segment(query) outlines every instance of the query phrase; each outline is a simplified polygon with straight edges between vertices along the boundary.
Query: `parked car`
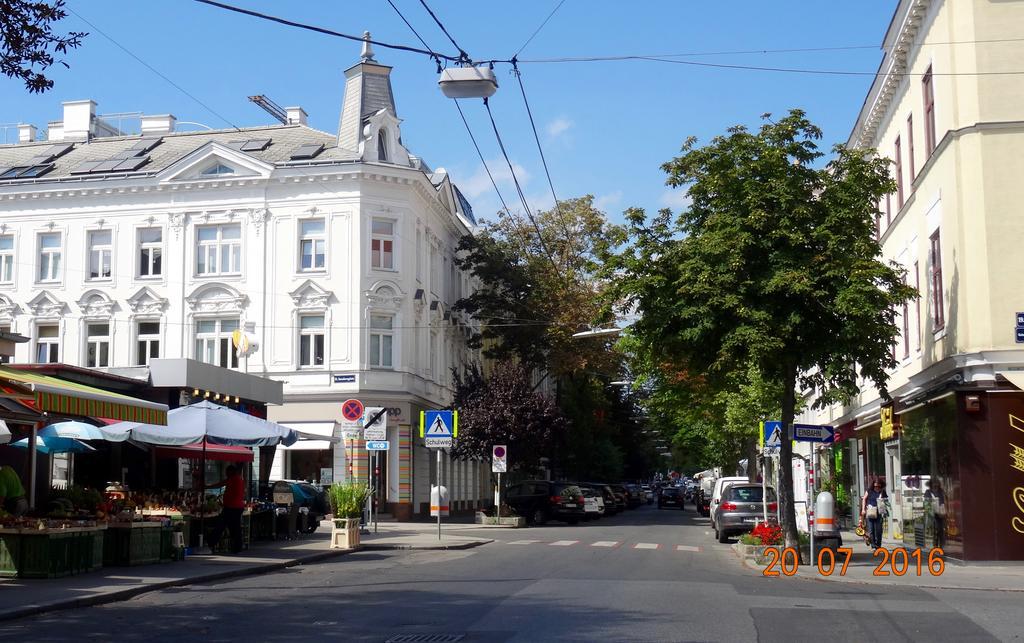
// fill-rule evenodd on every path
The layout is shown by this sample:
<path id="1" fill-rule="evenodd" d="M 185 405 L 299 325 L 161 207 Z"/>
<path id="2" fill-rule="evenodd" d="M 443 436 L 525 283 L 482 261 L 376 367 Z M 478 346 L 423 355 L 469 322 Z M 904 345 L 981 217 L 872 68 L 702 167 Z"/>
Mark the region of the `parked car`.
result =
<path id="1" fill-rule="evenodd" d="M 274 491 L 291 491 L 293 500 L 288 504 L 294 505 L 297 516 L 292 527 L 304 533 L 310 534 L 316 531 L 320 523 L 330 512 L 330 507 L 325 491 L 319 487 L 304 481 L 280 480 L 272 483 L 261 485 L 259 497 L 268 502 L 273 502 Z"/>
<path id="2" fill-rule="evenodd" d="M 634 509 L 640 506 L 643 502 L 642 493 L 639 486 L 631 483 L 626 483 L 622 485 L 627 492 L 626 500 L 628 509 Z"/>
<path id="3" fill-rule="evenodd" d="M 602 483 L 594 483 L 588 482 L 586 483 L 578 483 L 578 486 L 584 487 L 588 487 L 599 493 L 602 497 L 604 509 L 603 516 L 610 516 L 619 513 L 620 509 L 615 493 L 610 486 Z"/>
<path id="4" fill-rule="evenodd" d="M 684 509 L 684 502 L 682 490 L 674 487 L 670 487 L 663 489 L 658 499 L 657 508 L 662 509 L 669 506 Z"/>
<path id="5" fill-rule="evenodd" d="M 698 514 L 706 517 L 710 515 L 711 495 L 714 485 L 714 479 L 710 478 L 706 478 L 701 481 L 696 493 L 696 502 Z"/>
<path id="6" fill-rule="evenodd" d="M 745 483 L 747 484 L 734 484 L 727 486 L 717 510 L 715 533 L 718 542 L 725 543 L 729 537 L 752 530 L 756 523 L 764 519 L 763 499 L 767 501 L 767 510 L 770 515 L 777 510 L 777 500 L 774 488 L 770 487 L 763 488 L 760 484 Z"/>
<path id="7" fill-rule="evenodd" d="M 710 509 L 711 527 L 715 528 L 717 516 L 716 517 L 718 505 L 721 503 L 722 492 L 729 486 L 738 483 L 748 483 L 749 479 L 744 476 L 727 476 L 716 479 L 711 496 Z"/>
<path id="8" fill-rule="evenodd" d="M 519 515 L 525 517 L 530 524 L 542 525 L 549 520 L 558 520 L 572 524 L 576 524 L 585 517 L 585 501 L 582 490 L 576 484 L 565 482 L 537 481 L 526 481 L 514 485 L 507 490 L 507 502 Z"/>
<path id="9" fill-rule="evenodd" d="M 650 486 L 646 485 L 641 485 L 640 489 L 641 489 L 643 495 L 644 501 L 648 504 L 653 504 L 655 499 L 653 490 Z"/>
<path id="10" fill-rule="evenodd" d="M 580 487 L 584 500 L 585 520 L 596 520 L 604 514 L 604 503 L 603 498 L 600 492 L 595 490 L 591 487 L 582 485 L 576 485 Z"/>
<path id="11" fill-rule="evenodd" d="M 628 491 L 621 485 L 613 484 L 609 486 L 615 495 L 616 507 L 619 512 L 624 511 L 628 506 Z"/>

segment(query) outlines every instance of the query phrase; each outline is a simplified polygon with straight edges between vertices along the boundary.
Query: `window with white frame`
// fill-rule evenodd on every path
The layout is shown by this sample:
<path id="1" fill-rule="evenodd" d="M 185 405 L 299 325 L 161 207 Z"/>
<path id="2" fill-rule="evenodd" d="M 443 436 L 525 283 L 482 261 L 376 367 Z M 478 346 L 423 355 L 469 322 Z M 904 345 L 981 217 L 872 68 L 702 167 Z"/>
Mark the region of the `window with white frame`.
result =
<path id="1" fill-rule="evenodd" d="M 149 360 L 160 357 L 160 321 L 138 321 L 136 327 L 136 357 L 135 361 L 136 365 L 143 366 L 149 365 Z"/>
<path id="2" fill-rule="evenodd" d="M 61 274 L 62 252 L 61 233 L 44 233 L 39 235 L 39 267 L 38 278 L 39 282 L 50 282 L 59 281 Z"/>
<path id="3" fill-rule="evenodd" d="M 237 274 L 241 273 L 241 229 L 240 224 L 222 224 L 224 225 L 204 226 L 196 228 L 196 272 L 200 275 L 216 275 Z"/>
<path id="4" fill-rule="evenodd" d="M 324 315 L 301 315 L 299 319 L 299 366 L 304 367 L 318 367 L 324 365 L 325 357 L 325 320 Z"/>
<path id="5" fill-rule="evenodd" d="M 93 368 L 110 367 L 110 348 L 111 342 L 109 321 L 102 323 L 87 323 L 86 328 L 87 343 L 86 344 L 86 366 Z"/>
<path id="6" fill-rule="evenodd" d="M 239 361 L 237 354 L 232 344 L 232 333 L 240 327 L 238 318 L 225 318 L 221 319 L 204 319 L 196 321 L 195 344 L 195 359 L 206 363 L 228 368 L 237 368 Z"/>
<path id="7" fill-rule="evenodd" d="M 370 319 L 370 366 L 381 368 L 393 368 L 393 315 L 371 314 Z"/>
<path id="8" fill-rule="evenodd" d="M 326 265 L 326 240 L 325 221 L 321 218 L 305 219 L 299 222 L 299 242 L 300 270 L 305 271 L 323 270 Z"/>
<path id="9" fill-rule="evenodd" d="M 91 280 L 106 279 L 111 278 L 112 250 L 112 232 L 108 230 L 89 231 L 87 236 L 88 248 L 88 269 L 87 278 Z"/>
<path id="10" fill-rule="evenodd" d="M 371 266 L 374 268 L 390 270 L 394 269 L 394 221 L 373 218 L 371 230 Z"/>
<path id="11" fill-rule="evenodd" d="M 388 155 L 387 134 L 385 129 L 382 128 L 378 130 L 377 142 L 378 152 L 378 160 L 384 162 L 388 161 Z"/>
<path id="12" fill-rule="evenodd" d="M 14 243 L 14 235 L 0 235 L 0 283 L 12 283 L 14 280 L 14 262 L 15 258 Z"/>
<path id="13" fill-rule="evenodd" d="M 36 339 L 36 363 L 58 363 L 60 360 L 60 349 L 59 328 L 57 324 L 41 324 L 37 326 Z"/>
<path id="14" fill-rule="evenodd" d="M 162 275 L 162 259 L 163 249 L 161 228 L 143 228 L 138 230 L 138 250 L 139 254 L 138 275 L 142 277 L 156 277 Z"/>

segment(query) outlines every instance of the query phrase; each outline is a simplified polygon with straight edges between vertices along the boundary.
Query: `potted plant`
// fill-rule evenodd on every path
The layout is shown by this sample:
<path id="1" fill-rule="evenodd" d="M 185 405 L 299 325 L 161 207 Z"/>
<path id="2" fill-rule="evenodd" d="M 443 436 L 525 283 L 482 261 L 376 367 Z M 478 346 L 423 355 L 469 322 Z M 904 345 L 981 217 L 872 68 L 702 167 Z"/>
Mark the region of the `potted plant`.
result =
<path id="1" fill-rule="evenodd" d="M 370 491 L 366 485 L 354 482 L 338 483 L 331 485 L 328 490 L 328 498 L 331 505 L 333 517 L 333 523 L 331 548 L 352 549 L 358 548 L 360 539 L 359 530 L 360 519 Z"/>

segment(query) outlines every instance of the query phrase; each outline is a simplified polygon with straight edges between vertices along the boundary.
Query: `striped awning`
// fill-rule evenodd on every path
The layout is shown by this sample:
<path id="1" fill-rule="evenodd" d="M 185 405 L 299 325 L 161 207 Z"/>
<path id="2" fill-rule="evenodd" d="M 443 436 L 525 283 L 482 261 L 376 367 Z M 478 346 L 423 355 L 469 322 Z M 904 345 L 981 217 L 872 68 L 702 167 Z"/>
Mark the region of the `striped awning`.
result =
<path id="1" fill-rule="evenodd" d="M 69 415 L 99 417 L 166 426 L 168 407 L 163 404 L 142 400 L 54 377 L 16 369 L 0 366 L 0 384 L 6 382 L 14 385 L 26 387 L 35 398 L 26 403 L 39 411 L 46 411 Z"/>

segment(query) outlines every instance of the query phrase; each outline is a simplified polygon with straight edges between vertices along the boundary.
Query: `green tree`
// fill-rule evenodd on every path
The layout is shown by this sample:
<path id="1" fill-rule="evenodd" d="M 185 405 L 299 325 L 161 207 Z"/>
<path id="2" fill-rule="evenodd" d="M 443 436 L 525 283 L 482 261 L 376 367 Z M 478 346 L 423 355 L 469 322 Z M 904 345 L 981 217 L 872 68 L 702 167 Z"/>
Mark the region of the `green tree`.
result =
<path id="1" fill-rule="evenodd" d="M 650 220 L 642 210 L 627 211 L 630 242 L 608 265 L 610 273 L 616 275 L 619 301 L 641 315 L 630 332 L 669 359 L 677 359 L 719 386 L 755 365 L 765 380 L 779 384 L 781 420 L 791 427 L 797 407 L 797 387 L 816 393 L 819 405 L 847 399 L 858 390 L 858 372 L 888 398 L 886 370 L 894 365 L 891 349 L 896 335 L 895 308 L 915 295 L 897 265 L 883 261 L 874 228 L 880 198 L 894 190 L 887 159 L 875 158 L 870 151 L 837 146 L 825 167 L 815 167 L 824 155 L 817 144 L 822 132 L 795 109 L 775 123 L 767 114 L 758 132 L 737 125 L 702 148 L 688 138 L 679 156 L 664 165 L 669 185 L 686 189 L 693 203 L 676 218 L 664 210 Z M 779 494 L 787 546 L 798 543 L 792 489 L 791 443 L 782 440 Z"/>
<path id="2" fill-rule="evenodd" d="M 40 93 L 52 88 L 54 82 L 43 73 L 56 62 L 64 66 L 68 66 L 63 60 L 55 59 L 53 55 L 66 53 L 69 48 L 77 48 L 87 34 L 83 32 L 71 32 L 63 36 L 53 31 L 53 25 L 67 16 L 64 0 L 41 1 L 19 0 L 0 0 L 0 73 L 6 76 L 23 80 L 30 93 Z"/>

